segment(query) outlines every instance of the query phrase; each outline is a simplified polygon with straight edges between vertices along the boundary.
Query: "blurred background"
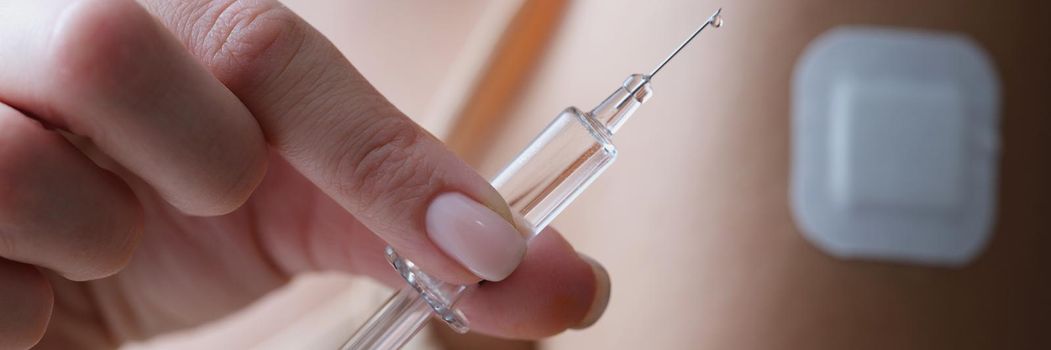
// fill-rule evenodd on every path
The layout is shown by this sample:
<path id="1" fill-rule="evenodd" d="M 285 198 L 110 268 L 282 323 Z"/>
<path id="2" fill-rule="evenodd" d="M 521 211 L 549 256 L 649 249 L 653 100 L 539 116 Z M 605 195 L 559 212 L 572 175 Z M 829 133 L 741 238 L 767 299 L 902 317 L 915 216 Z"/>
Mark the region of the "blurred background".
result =
<path id="1" fill-rule="evenodd" d="M 538 343 L 502 341 L 475 335 L 457 336 L 436 323 L 409 347 L 420 349 L 668 349 L 1051 348 L 1051 183 L 1051 107 L 1046 103 L 1051 95 L 1051 6 L 1039 1 L 865 0 L 697 1 L 557 0 L 451 1 L 285 0 L 286 4 L 334 41 L 356 67 L 397 106 L 446 142 L 480 172 L 490 177 L 566 106 L 589 108 L 608 95 L 629 73 L 645 73 L 718 7 L 724 7 L 725 27 L 701 35 L 653 82 L 654 97 L 617 136 L 620 160 L 553 223 L 580 250 L 604 263 L 614 281 L 611 301 L 603 319 L 589 329 L 568 332 Z M 793 68 L 806 45 L 831 27 L 860 24 L 952 32 L 972 37 L 989 55 L 1001 80 L 1001 153 L 996 217 L 992 239 L 977 259 L 959 268 L 836 259 L 802 238 L 789 206 L 790 88 Z M 203 327 L 126 347 L 130 349 L 237 348 L 337 348 L 391 292 L 371 282 L 346 276 L 321 274 L 303 277 L 237 315 Z"/>

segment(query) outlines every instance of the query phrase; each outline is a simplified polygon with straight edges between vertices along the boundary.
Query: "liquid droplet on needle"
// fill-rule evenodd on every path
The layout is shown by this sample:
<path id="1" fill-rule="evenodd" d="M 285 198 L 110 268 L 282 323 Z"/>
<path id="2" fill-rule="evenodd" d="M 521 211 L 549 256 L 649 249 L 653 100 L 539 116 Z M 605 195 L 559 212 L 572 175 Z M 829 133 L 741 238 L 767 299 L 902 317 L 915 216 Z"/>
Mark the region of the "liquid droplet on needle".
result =
<path id="1" fill-rule="evenodd" d="M 723 24 L 723 18 L 721 14 L 717 14 L 711 18 L 710 22 L 712 26 L 716 28 L 720 28 Z"/>

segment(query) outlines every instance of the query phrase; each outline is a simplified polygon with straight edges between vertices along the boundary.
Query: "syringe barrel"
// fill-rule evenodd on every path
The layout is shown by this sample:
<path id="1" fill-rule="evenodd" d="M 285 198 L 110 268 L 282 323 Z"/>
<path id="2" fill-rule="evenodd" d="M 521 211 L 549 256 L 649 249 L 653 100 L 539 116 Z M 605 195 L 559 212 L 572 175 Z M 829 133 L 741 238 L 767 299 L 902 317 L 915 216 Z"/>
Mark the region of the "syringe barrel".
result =
<path id="1" fill-rule="evenodd" d="M 608 130 L 589 115 L 571 106 L 563 111 L 511 162 L 490 182 L 507 201 L 516 220 L 515 226 L 530 239 L 541 231 L 600 174 L 616 159 L 616 150 L 611 142 Z M 346 350 L 371 349 L 398 349 L 410 340 L 432 314 L 437 314 L 458 332 L 466 332 L 468 328 L 467 320 L 454 306 L 471 288 L 447 284 L 431 277 L 420 268 L 388 247 L 387 252 L 388 259 L 409 285 L 401 289 L 354 334 L 341 349 Z"/>
<path id="2" fill-rule="evenodd" d="M 490 182 L 505 199 L 515 217 L 517 229 L 530 238 L 538 234 L 616 159 L 617 152 L 611 140 L 612 135 L 651 94 L 648 79 L 640 75 L 632 75 L 622 85 L 590 112 L 584 112 L 574 107 L 566 108 Z M 397 349 L 406 343 L 424 324 L 421 313 L 431 310 L 459 332 L 467 332 L 468 322 L 455 307 L 456 303 L 473 289 L 465 286 L 451 285 L 430 277 L 426 272 L 388 247 L 387 252 L 388 258 L 409 285 L 401 290 L 350 339 L 343 349 Z"/>
<path id="3" fill-rule="evenodd" d="M 615 160 L 617 153 L 607 129 L 589 115 L 574 107 L 569 107 L 562 112 L 520 153 L 492 180 L 492 184 L 505 199 L 517 218 L 516 226 L 531 237 L 543 229 L 596 178 Z"/>
<path id="4" fill-rule="evenodd" d="M 583 112 L 575 107 L 569 107 L 562 112 L 490 182 L 508 203 L 512 212 L 518 215 L 517 225 L 531 236 L 537 234 L 545 227 L 616 159 L 617 152 L 611 137 L 652 94 L 647 76 L 632 74 L 616 90 L 589 112 Z"/>

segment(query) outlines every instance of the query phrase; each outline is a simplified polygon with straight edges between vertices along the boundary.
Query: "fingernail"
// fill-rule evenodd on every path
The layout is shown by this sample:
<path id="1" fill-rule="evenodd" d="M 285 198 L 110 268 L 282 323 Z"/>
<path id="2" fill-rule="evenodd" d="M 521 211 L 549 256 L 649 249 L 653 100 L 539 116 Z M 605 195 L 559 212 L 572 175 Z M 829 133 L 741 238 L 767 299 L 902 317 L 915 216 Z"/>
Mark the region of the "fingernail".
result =
<path id="1" fill-rule="evenodd" d="M 431 240 L 446 253 L 480 278 L 491 281 L 499 281 L 510 275 L 523 259 L 526 248 L 525 238 L 508 222 L 504 218 L 485 206 L 460 193 L 446 193 L 438 196 L 431 202 L 426 215 L 427 232 Z"/>
<path id="2" fill-rule="evenodd" d="M 607 271 L 595 260 L 581 253 L 580 257 L 590 264 L 596 279 L 595 288 L 595 295 L 591 305 L 585 316 L 578 325 L 571 328 L 578 329 L 582 329 L 590 327 L 598 321 L 604 313 L 607 307 L 610 298 L 611 288 L 610 279 Z"/>

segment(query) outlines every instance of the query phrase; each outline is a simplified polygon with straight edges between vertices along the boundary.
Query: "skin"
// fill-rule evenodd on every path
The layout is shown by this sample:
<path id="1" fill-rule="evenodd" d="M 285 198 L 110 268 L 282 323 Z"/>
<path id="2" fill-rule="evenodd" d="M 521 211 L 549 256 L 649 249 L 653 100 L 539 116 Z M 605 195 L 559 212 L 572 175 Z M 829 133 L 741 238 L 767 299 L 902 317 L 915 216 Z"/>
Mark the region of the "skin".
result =
<path id="1" fill-rule="evenodd" d="M 105 348 L 217 319 L 252 302 L 299 272 L 335 270 L 372 276 L 395 287 L 401 284 L 380 255 L 386 243 L 448 282 L 473 283 L 479 279 L 434 246 L 426 235 L 423 218 L 430 200 L 442 192 L 460 192 L 509 218 L 507 206 L 491 187 L 438 141 L 411 122 L 373 89 L 325 38 L 280 4 L 270 1 L 55 0 L 34 2 L 0 0 L 0 293 L 0 348 Z M 555 334 L 585 321 L 600 287 L 592 264 L 580 257 L 557 232 L 547 231 L 534 240 L 516 272 L 503 281 L 484 284 L 464 306 L 476 331 L 502 337 L 532 339 Z"/>
<path id="2" fill-rule="evenodd" d="M 1051 162 L 1050 45 L 1051 3 L 1043 1 L 922 1 L 810 0 L 668 1 L 641 9 L 637 1 L 585 0 L 576 2 L 527 90 L 516 101 L 492 147 L 494 155 L 479 170 L 498 167 L 550 119 L 553 112 L 571 103 L 586 109 L 606 96 L 623 75 L 648 69 L 718 6 L 724 7 L 725 26 L 702 34 L 653 81 L 654 95 L 614 138 L 620 152 L 617 162 L 559 218 L 560 228 L 571 233 L 574 244 L 603 261 L 617 280 L 615 299 L 600 322 L 586 332 L 565 334 L 545 343 L 547 349 L 1050 349 L 1051 239 Z M 988 54 L 1000 80 L 1000 150 L 995 221 L 990 239 L 980 255 L 964 266 L 946 267 L 873 259 L 842 259 L 830 255 L 803 236 L 789 201 L 793 69 L 807 45 L 827 30 L 844 25 L 876 25 L 908 30 L 948 32 L 968 36 Z M 610 42 L 625 43 L 613 58 L 597 60 L 592 53 L 609 51 Z M 627 17 L 641 25 L 622 25 Z"/>

